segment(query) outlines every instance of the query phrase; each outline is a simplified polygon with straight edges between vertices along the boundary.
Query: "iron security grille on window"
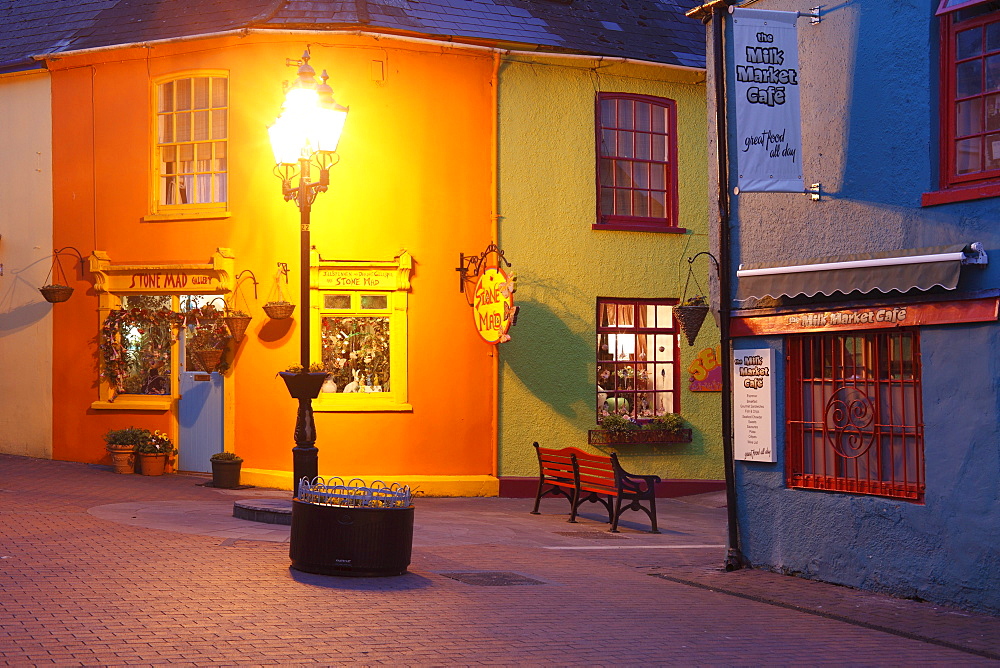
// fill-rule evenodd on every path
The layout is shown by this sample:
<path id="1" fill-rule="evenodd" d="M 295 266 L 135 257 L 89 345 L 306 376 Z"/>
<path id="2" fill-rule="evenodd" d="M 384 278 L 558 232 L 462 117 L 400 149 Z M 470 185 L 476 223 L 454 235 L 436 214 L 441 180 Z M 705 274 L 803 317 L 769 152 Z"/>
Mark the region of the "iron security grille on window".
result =
<path id="1" fill-rule="evenodd" d="M 899 332 L 791 337 L 789 343 L 787 483 L 789 487 L 858 493 L 921 501 L 924 493 L 923 433 L 918 333 L 910 331 Z"/>

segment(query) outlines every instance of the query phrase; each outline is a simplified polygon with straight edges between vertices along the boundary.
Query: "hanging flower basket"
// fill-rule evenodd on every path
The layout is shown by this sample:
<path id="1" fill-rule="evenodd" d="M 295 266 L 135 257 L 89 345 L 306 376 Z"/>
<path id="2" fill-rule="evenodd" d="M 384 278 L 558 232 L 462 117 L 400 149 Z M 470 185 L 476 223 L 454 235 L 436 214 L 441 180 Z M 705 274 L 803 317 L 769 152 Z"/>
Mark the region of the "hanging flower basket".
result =
<path id="1" fill-rule="evenodd" d="M 604 445 L 643 444 L 652 445 L 674 443 L 690 443 L 692 439 L 692 429 L 682 429 L 678 431 L 672 431 L 657 429 L 638 429 L 622 431 L 615 431 L 602 429 L 588 430 L 588 444 L 593 445 Z"/>
<path id="2" fill-rule="evenodd" d="M 208 373 L 216 371 L 220 365 L 223 354 L 223 350 L 217 349 L 206 349 L 194 351 L 195 356 L 204 371 Z"/>
<path id="3" fill-rule="evenodd" d="M 58 303 L 67 301 L 73 293 L 74 288 L 58 284 L 50 284 L 40 288 L 41 293 L 47 302 L 54 303 Z"/>
<path id="4" fill-rule="evenodd" d="M 269 302 L 263 306 L 263 309 L 268 316 L 273 319 L 286 319 L 290 317 L 294 311 L 296 305 L 286 302 Z"/>
<path id="5" fill-rule="evenodd" d="M 674 314 L 677 320 L 681 330 L 684 333 L 689 345 L 693 346 L 705 318 L 710 308 L 706 305 L 688 305 L 674 307 Z"/>
<path id="6" fill-rule="evenodd" d="M 239 343 L 244 337 L 247 329 L 252 319 L 250 315 L 230 315 L 223 318 L 225 323 L 230 332 L 235 343 Z"/>

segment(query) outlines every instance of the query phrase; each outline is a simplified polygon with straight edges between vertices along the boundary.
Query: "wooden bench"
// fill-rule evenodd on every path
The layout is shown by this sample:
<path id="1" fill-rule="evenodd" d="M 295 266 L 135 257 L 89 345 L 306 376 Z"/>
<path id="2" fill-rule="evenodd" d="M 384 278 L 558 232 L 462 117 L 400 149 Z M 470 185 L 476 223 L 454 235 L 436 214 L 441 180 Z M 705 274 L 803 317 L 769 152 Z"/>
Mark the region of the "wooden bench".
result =
<path id="1" fill-rule="evenodd" d="M 608 512 L 611 532 L 617 533 L 619 519 L 626 510 L 640 510 L 646 513 L 651 523 L 651 533 L 658 533 L 655 506 L 655 484 L 662 480 L 657 476 L 632 474 L 622 469 L 615 452 L 608 456 L 590 454 L 573 447 L 554 449 L 544 448 L 534 442 L 539 464 L 539 485 L 532 514 L 538 514 L 541 497 L 549 494 L 568 497 L 571 505 L 569 522 L 575 523 L 579 507 L 585 502 L 598 502 L 604 505 Z M 648 502 L 648 506 L 643 505 L 643 501 Z"/>

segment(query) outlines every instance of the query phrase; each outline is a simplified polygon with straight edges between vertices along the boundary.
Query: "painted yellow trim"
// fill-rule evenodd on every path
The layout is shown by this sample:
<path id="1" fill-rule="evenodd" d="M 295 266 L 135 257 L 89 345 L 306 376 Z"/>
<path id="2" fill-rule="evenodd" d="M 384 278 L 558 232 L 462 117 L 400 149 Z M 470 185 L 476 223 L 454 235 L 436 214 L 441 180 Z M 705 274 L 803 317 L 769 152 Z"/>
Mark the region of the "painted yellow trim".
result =
<path id="1" fill-rule="evenodd" d="M 144 222 L 168 222 L 182 220 L 200 220 L 227 219 L 231 217 L 231 212 L 225 209 L 223 204 L 221 209 L 215 210 L 172 210 L 168 213 L 160 213 L 147 215 L 140 219 Z"/>
<path id="2" fill-rule="evenodd" d="M 174 399 L 171 397 L 153 399 L 145 395 L 120 395 L 114 402 L 102 400 L 92 402 L 91 408 L 97 410 L 136 410 L 159 411 L 167 411 L 171 409 Z"/>
<path id="3" fill-rule="evenodd" d="M 230 249 L 218 248 L 209 263 L 201 264 L 114 264 L 106 251 L 96 249 L 88 259 L 88 267 L 94 277 L 95 287 L 99 299 L 98 310 L 98 328 L 99 332 L 110 311 L 121 307 L 121 294 L 170 294 L 174 299 L 173 307 L 177 308 L 176 297 L 183 294 L 228 294 L 233 290 L 234 256 Z M 170 395 L 159 395 L 155 398 L 148 395 L 118 395 L 113 402 L 111 384 L 99 374 L 99 399 L 91 404 L 92 408 L 99 410 L 171 410 L 174 414 L 173 439 L 177 437 L 176 406 L 179 395 L 179 382 L 180 360 L 179 343 L 176 337 L 171 347 L 171 384 Z M 214 283 L 209 291 L 199 291 L 197 285 L 165 286 L 155 289 L 144 287 L 130 287 L 132 282 L 128 277 L 143 272 L 182 275 L 190 274 L 209 277 Z M 225 443 L 231 443 L 232 438 L 231 429 L 224 436 Z M 225 400 L 231 400 L 231 390 L 227 390 Z"/>
<path id="4" fill-rule="evenodd" d="M 379 479 L 387 484 L 394 483 L 410 486 L 414 496 L 443 497 L 494 497 L 499 495 L 499 478 L 489 475 L 441 476 L 369 474 L 363 475 L 339 476 L 345 480 L 359 478 L 369 483 Z M 241 484 L 292 491 L 292 471 L 287 471 L 242 468 L 240 476 Z M 320 475 L 324 477 L 329 475 L 321 471 Z"/>
<path id="5" fill-rule="evenodd" d="M 389 318 L 391 391 L 382 393 L 322 393 L 313 403 L 313 411 L 318 412 L 400 412 L 413 411 L 408 401 L 408 294 L 413 263 L 412 257 L 404 250 L 391 261 L 351 261 L 325 260 L 313 249 L 309 282 L 313 293 L 312 304 L 322 305 L 324 293 L 342 293 L 386 294 L 388 298 L 388 310 L 363 311 L 357 308 L 342 312 L 344 316 L 380 316 Z M 324 271 L 352 272 L 362 276 L 366 272 L 389 273 L 387 289 L 372 288 L 363 284 L 330 286 L 325 284 L 321 276 Z M 322 313 L 327 310 L 317 306 L 317 317 L 311 319 L 311 360 L 322 360 L 321 339 Z"/>
<path id="6" fill-rule="evenodd" d="M 158 87 L 164 83 L 197 77 L 216 77 L 225 79 L 227 88 L 226 123 L 227 131 L 225 140 L 228 156 L 230 139 L 230 120 L 229 116 L 230 102 L 229 80 L 231 72 L 221 69 L 208 69 L 204 70 L 184 70 L 155 78 L 150 82 L 149 99 L 150 119 L 150 148 L 151 146 L 149 177 L 149 214 L 141 219 L 145 222 L 166 222 L 176 220 L 194 220 L 228 218 L 228 185 L 226 201 L 216 203 L 178 204 L 169 205 L 160 203 L 159 192 L 160 166 L 159 153 L 160 149 L 158 127 Z M 227 156 L 227 178 L 231 172 Z"/>

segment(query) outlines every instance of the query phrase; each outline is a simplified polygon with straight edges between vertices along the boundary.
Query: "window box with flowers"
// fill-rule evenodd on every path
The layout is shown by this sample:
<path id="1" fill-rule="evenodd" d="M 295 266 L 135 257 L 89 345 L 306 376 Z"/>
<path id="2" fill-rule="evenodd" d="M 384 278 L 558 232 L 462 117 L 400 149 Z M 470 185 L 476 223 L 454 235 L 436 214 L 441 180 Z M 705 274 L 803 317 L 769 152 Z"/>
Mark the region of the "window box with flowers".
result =
<path id="1" fill-rule="evenodd" d="M 610 414 L 601 419 L 601 429 L 588 430 L 588 444 L 593 445 L 660 445 L 674 443 L 690 443 L 692 439 L 692 430 L 686 427 L 686 423 L 680 415 L 671 413 L 656 417 L 640 425 L 629 416 L 620 414 Z"/>

